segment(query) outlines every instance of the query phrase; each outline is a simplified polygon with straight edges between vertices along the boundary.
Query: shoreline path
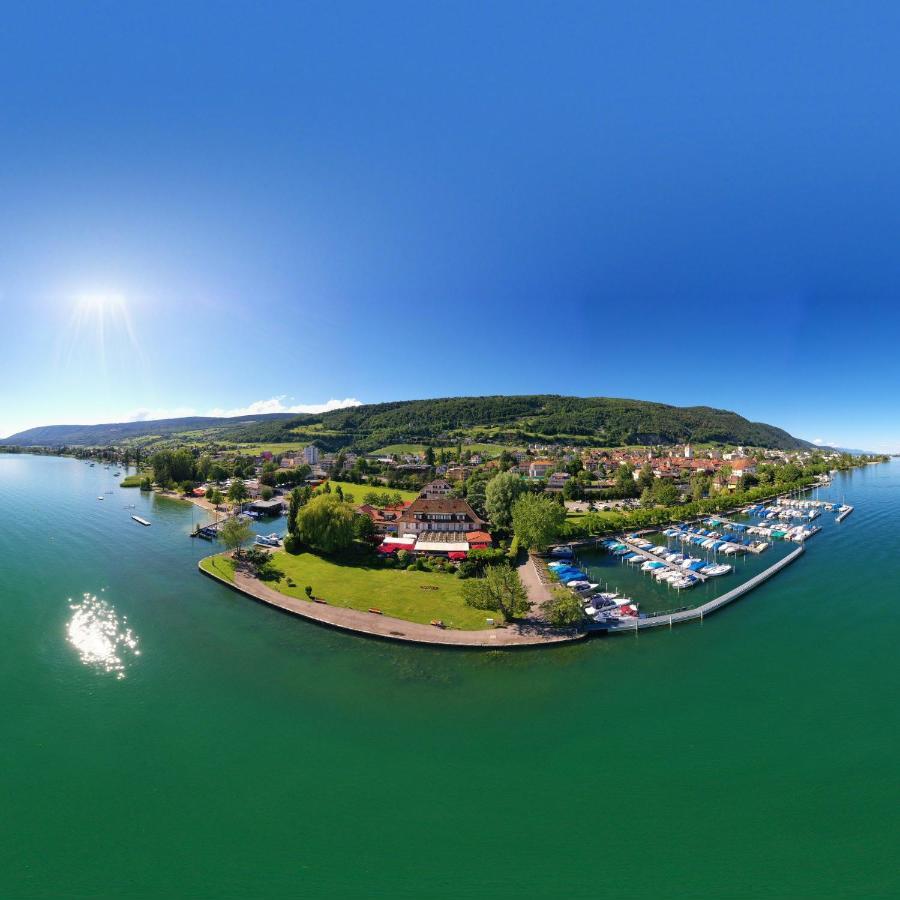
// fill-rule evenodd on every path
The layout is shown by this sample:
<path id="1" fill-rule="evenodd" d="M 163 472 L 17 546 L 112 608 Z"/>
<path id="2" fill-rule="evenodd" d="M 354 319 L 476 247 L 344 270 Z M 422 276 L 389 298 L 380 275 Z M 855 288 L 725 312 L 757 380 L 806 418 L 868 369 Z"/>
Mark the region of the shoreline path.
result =
<path id="1" fill-rule="evenodd" d="M 537 617 L 540 604 L 550 593 L 541 581 L 530 557 L 518 567 L 533 606 L 528 618 L 503 627 L 473 631 L 446 629 L 368 612 L 292 598 L 241 572 L 236 572 L 233 583 L 201 568 L 200 572 L 222 584 L 257 601 L 326 626 L 384 640 L 448 647 L 471 648 L 507 648 L 549 646 L 581 640 L 587 637 L 587 632 L 574 629 L 553 629 Z"/>

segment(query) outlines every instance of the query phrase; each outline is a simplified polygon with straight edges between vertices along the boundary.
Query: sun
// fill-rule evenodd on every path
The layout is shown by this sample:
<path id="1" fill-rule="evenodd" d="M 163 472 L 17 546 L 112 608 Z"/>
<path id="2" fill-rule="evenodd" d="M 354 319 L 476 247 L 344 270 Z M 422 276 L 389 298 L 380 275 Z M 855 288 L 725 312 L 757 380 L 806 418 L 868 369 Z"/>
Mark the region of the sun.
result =
<path id="1" fill-rule="evenodd" d="M 124 296 L 117 292 L 101 292 L 97 291 L 84 293 L 78 296 L 76 303 L 78 310 L 83 313 L 101 317 L 109 314 L 113 314 L 123 311 L 126 305 Z"/>

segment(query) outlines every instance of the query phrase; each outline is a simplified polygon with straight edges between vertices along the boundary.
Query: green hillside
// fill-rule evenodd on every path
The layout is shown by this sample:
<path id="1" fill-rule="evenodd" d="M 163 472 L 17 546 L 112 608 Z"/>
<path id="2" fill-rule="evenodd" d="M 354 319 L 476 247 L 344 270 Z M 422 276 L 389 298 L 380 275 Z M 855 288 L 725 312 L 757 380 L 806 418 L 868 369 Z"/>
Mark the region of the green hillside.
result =
<path id="1" fill-rule="evenodd" d="M 90 426 L 47 426 L 8 437 L 5 444 L 54 446 L 117 444 L 149 440 L 149 436 L 248 444 L 303 445 L 313 441 L 326 451 L 347 447 L 366 453 L 393 445 L 418 444 L 452 444 L 462 439 L 518 446 L 530 442 L 615 446 L 640 444 L 721 443 L 789 449 L 811 445 L 776 427 L 748 420 L 734 412 L 706 407 L 681 407 L 630 399 L 569 397 L 550 395 L 445 398 L 394 402 L 346 408 L 318 415 L 281 415 L 245 417 L 238 419 L 192 419 Z"/>

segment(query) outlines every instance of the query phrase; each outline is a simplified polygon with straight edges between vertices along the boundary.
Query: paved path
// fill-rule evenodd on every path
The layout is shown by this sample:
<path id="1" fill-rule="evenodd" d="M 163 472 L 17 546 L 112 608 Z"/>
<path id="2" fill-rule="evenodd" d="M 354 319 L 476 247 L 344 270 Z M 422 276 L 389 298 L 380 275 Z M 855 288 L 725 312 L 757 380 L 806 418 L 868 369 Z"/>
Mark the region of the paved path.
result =
<path id="1" fill-rule="evenodd" d="M 560 644 L 583 639 L 587 633 L 566 629 L 551 629 L 543 623 L 528 620 L 501 628 L 473 631 L 443 629 L 386 616 L 292 598 L 243 573 L 236 573 L 234 584 L 200 568 L 203 574 L 258 601 L 282 610 L 331 627 L 382 639 L 439 646 L 481 648 L 506 648 Z"/>
<path id="2" fill-rule="evenodd" d="M 517 567 L 520 578 L 528 594 L 531 605 L 529 618 L 537 620 L 542 618 L 541 604 L 551 597 L 550 587 L 542 581 L 533 558 L 529 555 Z"/>

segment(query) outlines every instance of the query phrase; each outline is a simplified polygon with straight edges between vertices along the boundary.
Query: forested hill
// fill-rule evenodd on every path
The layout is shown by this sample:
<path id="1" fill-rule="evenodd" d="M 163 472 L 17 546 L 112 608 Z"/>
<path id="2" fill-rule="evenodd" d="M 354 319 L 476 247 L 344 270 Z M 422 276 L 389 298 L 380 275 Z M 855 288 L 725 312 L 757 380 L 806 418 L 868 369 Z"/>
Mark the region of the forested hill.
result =
<path id="1" fill-rule="evenodd" d="M 100 446 L 113 445 L 149 437 L 173 437 L 190 432 L 202 433 L 211 429 L 231 432 L 236 428 L 268 425 L 278 420 L 292 420 L 296 418 L 293 414 L 262 414 L 237 417 L 205 417 L 201 416 L 93 425 L 60 425 L 36 427 L 11 436 L 0 443 L 21 446 Z"/>
<path id="2" fill-rule="evenodd" d="M 463 433 L 474 438 L 512 442 L 540 441 L 615 446 L 627 444 L 673 444 L 687 441 L 728 443 L 789 449 L 810 445 L 783 430 L 763 423 L 753 423 L 733 412 L 704 407 L 677 407 L 653 402 L 608 398 L 584 398 L 547 395 L 452 398 L 385 403 L 337 410 L 321 415 L 243 429 L 243 439 L 285 440 L 292 433 L 315 437 L 318 430 L 321 444 L 330 449 L 351 444 L 364 451 L 395 443 L 451 440 Z"/>
<path id="3" fill-rule="evenodd" d="M 352 407 L 317 415 L 276 415 L 217 420 L 199 418 L 100 426 L 50 426 L 11 436 L 5 443 L 21 445 L 110 444 L 153 435 L 247 442 L 315 442 L 325 449 L 349 447 L 365 452 L 396 443 L 450 443 L 462 437 L 510 443 L 539 442 L 607 446 L 712 442 L 789 449 L 811 445 L 771 425 L 751 422 L 734 412 L 704 407 L 679 407 L 638 400 L 533 395 L 454 398 L 406 401 Z"/>

